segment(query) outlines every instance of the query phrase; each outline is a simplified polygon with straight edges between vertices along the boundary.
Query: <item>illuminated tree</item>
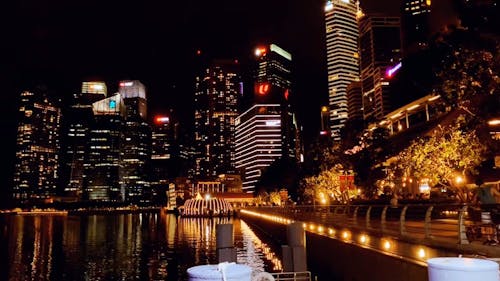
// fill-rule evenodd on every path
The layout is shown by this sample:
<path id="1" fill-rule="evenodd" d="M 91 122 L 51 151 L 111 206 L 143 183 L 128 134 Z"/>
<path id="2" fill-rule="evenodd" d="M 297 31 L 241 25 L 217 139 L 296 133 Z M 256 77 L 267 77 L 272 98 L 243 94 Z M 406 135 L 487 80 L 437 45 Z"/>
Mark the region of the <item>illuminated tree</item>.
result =
<path id="1" fill-rule="evenodd" d="M 468 202 L 470 198 L 463 182 L 456 180 L 458 179 L 477 174 L 476 168 L 482 163 L 485 158 L 486 148 L 479 140 L 474 131 L 466 132 L 460 130 L 458 125 L 444 127 L 438 126 L 431 136 L 419 138 L 397 156 L 393 167 L 397 170 L 395 173 L 406 177 L 410 177 L 420 181 L 424 180 L 428 181 L 430 185 L 446 187 L 455 193 L 461 202 Z"/>
<path id="2" fill-rule="evenodd" d="M 351 196 L 353 195 L 341 190 L 341 185 L 340 176 L 344 174 L 343 171 L 343 167 L 340 165 L 336 165 L 328 170 L 321 171 L 318 176 L 312 176 L 305 179 L 305 186 L 304 195 L 313 198 L 314 201 L 323 204 L 328 204 L 332 201 L 337 202 L 341 202 L 346 203 Z"/>
<path id="3" fill-rule="evenodd" d="M 281 204 L 281 196 L 278 191 L 274 191 L 269 193 L 269 199 L 272 204 L 280 206 Z"/>

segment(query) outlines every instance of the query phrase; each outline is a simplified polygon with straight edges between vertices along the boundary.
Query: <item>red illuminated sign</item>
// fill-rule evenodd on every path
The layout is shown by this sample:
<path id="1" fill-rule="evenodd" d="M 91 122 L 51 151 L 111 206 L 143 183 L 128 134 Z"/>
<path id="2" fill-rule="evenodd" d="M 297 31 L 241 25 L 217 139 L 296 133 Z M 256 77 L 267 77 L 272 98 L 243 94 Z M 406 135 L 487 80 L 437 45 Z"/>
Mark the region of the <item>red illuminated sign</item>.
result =
<path id="1" fill-rule="evenodd" d="M 343 191 L 347 189 L 351 190 L 355 189 L 354 182 L 354 175 L 339 175 L 340 186 L 340 190 Z"/>
<path id="2" fill-rule="evenodd" d="M 260 95 L 265 95 L 269 92 L 270 88 L 270 87 L 269 83 L 258 83 L 260 84 L 256 84 L 255 88 L 255 92 Z"/>
<path id="3" fill-rule="evenodd" d="M 169 117 L 165 116 L 158 116 L 155 118 L 155 122 L 158 124 L 162 124 L 170 122 L 169 121 Z"/>
<path id="4" fill-rule="evenodd" d="M 289 90 L 287 89 L 284 94 L 284 98 L 287 100 L 288 100 L 289 94 Z"/>

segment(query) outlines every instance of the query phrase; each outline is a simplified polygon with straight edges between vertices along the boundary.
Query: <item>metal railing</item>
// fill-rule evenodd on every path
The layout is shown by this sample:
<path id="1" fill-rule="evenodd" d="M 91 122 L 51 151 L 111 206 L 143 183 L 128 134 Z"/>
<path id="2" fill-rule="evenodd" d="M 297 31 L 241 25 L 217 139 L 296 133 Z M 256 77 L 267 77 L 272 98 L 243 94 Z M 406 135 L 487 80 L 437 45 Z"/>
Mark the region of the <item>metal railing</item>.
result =
<path id="1" fill-rule="evenodd" d="M 271 273 L 275 281 L 311 281 L 311 272 L 307 271 L 303 271 L 305 272 L 285 272 Z"/>
<path id="2" fill-rule="evenodd" d="M 467 237 L 467 232 L 471 226 L 479 222 L 473 215 L 474 206 L 462 204 L 408 204 L 395 206 L 385 205 L 337 205 L 317 206 L 307 205 L 299 206 L 269 207 L 265 206 L 257 207 L 250 207 L 246 209 L 290 219 L 295 221 L 314 222 L 320 224 L 338 227 L 345 227 L 367 231 L 378 232 L 395 236 L 416 238 L 417 239 L 438 240 L 461 244 L 468 244 L 472 242 L 471 237 Z"/>

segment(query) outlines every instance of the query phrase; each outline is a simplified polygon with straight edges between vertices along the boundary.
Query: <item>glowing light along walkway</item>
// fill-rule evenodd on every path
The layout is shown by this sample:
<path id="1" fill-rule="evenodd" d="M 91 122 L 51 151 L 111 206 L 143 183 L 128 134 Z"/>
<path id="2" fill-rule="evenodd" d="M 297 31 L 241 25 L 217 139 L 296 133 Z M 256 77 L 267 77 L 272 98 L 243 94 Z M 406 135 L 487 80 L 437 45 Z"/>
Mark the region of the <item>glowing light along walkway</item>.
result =
<path id="1" fill-rule="evenodd" d="M 437 257 L 456 255 L 445 250 L 437 249 L 422 245 L 408 243 L 401 241 L 389 236 L 374 236 L 361 231 L 358 233 L 353 231 L 348 228 L 336 228 L 311 222 L 302 222 L 303 226 L 306 231 L 314 234 L 323 236 L 340 241 L 347 244 L 351 244 L 383 254 L 399 258 L 409 262 L 423 266 L 427 266 L 426 260 L 430 258 Z M 287 218 L 255 212 L 247 210 L 241 210 L 241 213 L 277 223 L 286 225 L 296 221 Z"/>

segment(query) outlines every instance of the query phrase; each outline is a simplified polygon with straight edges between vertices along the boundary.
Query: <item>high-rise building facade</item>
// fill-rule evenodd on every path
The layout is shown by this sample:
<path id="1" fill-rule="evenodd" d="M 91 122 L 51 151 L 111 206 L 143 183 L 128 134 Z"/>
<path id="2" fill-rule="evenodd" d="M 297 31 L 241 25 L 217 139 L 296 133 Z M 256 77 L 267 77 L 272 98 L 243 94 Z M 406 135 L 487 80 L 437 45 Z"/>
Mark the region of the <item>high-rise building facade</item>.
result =
<path id="1" fill-rule="evenodd" d="M 266 83 L 282 90 L 284 93 L 291 90 L 291 67 L 292 57 L 290 53 L 275 44 L 271 44 L 268 46 L 262 46 L 255 49 L 255 54 L 258 59 L 258 63 L 256 81 L 259 86 L 265 87 Z M 262 92 L 263 89 L 259 90 Z"/>
<path id="2" fill-rule="evenodd" d="M 150 178 L 151 189 L 156 202 L 166 202 L 166 192 L 168 189 L 170 181 L 179 175 L 181 169 L 180 164 L 180 160 L 177 130 L 179 125 L 172 116 L 172 110 L 167 114 L 163 114 L 155 116 L 152 123 L 151 151 Z"/>
<path id="3" fill-rule="evenodd" d="M 120 150 L 121 163 L 120 168 L 120 179 L 122 188 L 125 192 L 125 201 L 132 203 L 148 203 L 151 199 L 151 193 L 147 169 L 151 155 L 151 129 L 147 121 L 147 103 L 145 86 L 139 80 L 128 80 L 119 82 L 119 93 L 123 100 L 125 107 L 125 120 L 121 137 Z"/>
<path id="4" fill-rule="evenodd" d="M 253 101 L 252 106 L 236 118 L 236 138 L 235 163 L 237 171 L 242 175 L 243 187 L 244 192 L 254 192 L 259 181 L 266 168 L 279 158 L 286 157 L 300 161 L 302 151 L 300 139 L 300 131 L 289 101 L 291 93 L 291 54 L 275 44 L 258 47 L 255 52 L 257 59 Z"/>
<path id="5" fill-rule="evenodd" d="M 45 200 L 49 200 L 56 194 L 59 175 L 60 128 L 61 124 L 61 110 L 58 105 L 51 101 L 42 93 L 38 91 L 34 92 L 25 91 L 21 93 L 21 98 L 19 112 L 19 120 L 17 134 L 17 144 L 15 168 L 13 182 L 13 199 L 19 203 L 42 202 Z"/>
<path id="6" fill-rule="evenodd" d="M 427 48 L 430 35 L 431 0 L 404 0 L 402 3 L 402 35 L 403 49 L 405 56 L 406 56 L 419 50 Z"/>
<path id="7" fill-rule="evenodd" d="M 360 60 L 361 85 L 363 100 L 362 98 L 363 119 L 370 123 L 381 119 L 392 110 L 390 98 L 390 81 L 393 74 L 391 70 L 399 65 L 401 58 L 400 21 L 400 17 L 390 17 L 378 15 L 368 15 L 362 16 L 359 20 L 359 29 L 360 35 L 359 40 Z"/>
<path id="8" fill-rule="evenodd" d="M 346 90 L 347 94 L 348 104 L 348 116 L 349 116 L 348 120 L 362 120 L 363 118 L 363 104 L 362 99 L 363 101 L 362 90 L 362 85 L 360 81 L 355 81 L 350 84 L 349 85 Z"/>
<path id="9" fill-rule="evenodd" d="M 66 139 L 64 155 L 65 159 L 65 168 L 63 173 L 64 195 L 73 198 L 77 200 L 81 198 L 83 190 L 84 165 L 88 154 L 89 132 L 94 121 L 94 117 L 92 109 L 92 103 L 106 98 L 107 92 L 106 84 L 102 82 L 87 81 L 82 83 L 81 91 L 73 96 L 73 101 L 65 115 L 64 121 L 66 129 L 65 133 Z"/>
<path id="10" fill-rule="evenodd" d="M 195 99 L 195 138 L 194 142 L 195 152 L 195 177 L 201 179 L 209 179 L 217 177 L 218 174 L 232 173 L 234 170 L 234 164 L 232 160 L 234 157 L 234 123 L 238 113 L 238 103 L 240 92 L 240 85 L 241 79 L 239 73 L 239 66 L 237 62 L 226 60 L 218 60 L 213 62 L 202 75 L 196 76 Z"/>
<path id="11" fill-rule="evenodd" d="M 334 140 L 340 140 L 340 131 L 348 117 L 347 95 L 346 90 L 348 85 L 353 81 L 359 80 L 358 27 L 357 18 L 360 14 L 359 3 L 353 0 L 327 0 L 325 7 L 326 43 L 327 58 L 328 88 L 331 133 Z"/>
<path id="12" fill-rule="evenodd" d="M 255 188 L 265 169 L 273 163 L 277 159 L 283 156 L 282 121 L 282 109 L 280 104 L 256 104 L 236 118 L 236 151 L 235 162 L 236 168 L 243 176 L 243 182 L 242 186 L 243 192 L 251 193 L 255 191 Z"/>
<path id="13" fill-rule="evenodd" d="M 120 176 L 120 172 L 122 163 L 120 154 L 122 133 L 126 112 L 126 108 L 121 95 L 118 93 L 107 98 L 93 103 L 92 108 L 94 116 L 94 122 L 91 127 L 89 132 L 88 153 L 84 166 L 83 189 L 83 200 L 109 202 L 121 202 L 125 200 L 126 193 L 121 183 Z"/>
<path id="14" fill-rule="evenodd" d="M 261 104 L 279 104 L 281 115 L 282 155 L 294 159 L 300 160 L 300 144 L 301 144 L 299 127 L 291 106 L 290 100 L 292 93 L 292 83 L 291 79 L 292 67 L 292 55 L 288 52 L 275 44 L 268 44 L 270 45 L 257 47 L 255 53 L 257 63 L 254 88 L 254 97 L 252 105 Z"/>

